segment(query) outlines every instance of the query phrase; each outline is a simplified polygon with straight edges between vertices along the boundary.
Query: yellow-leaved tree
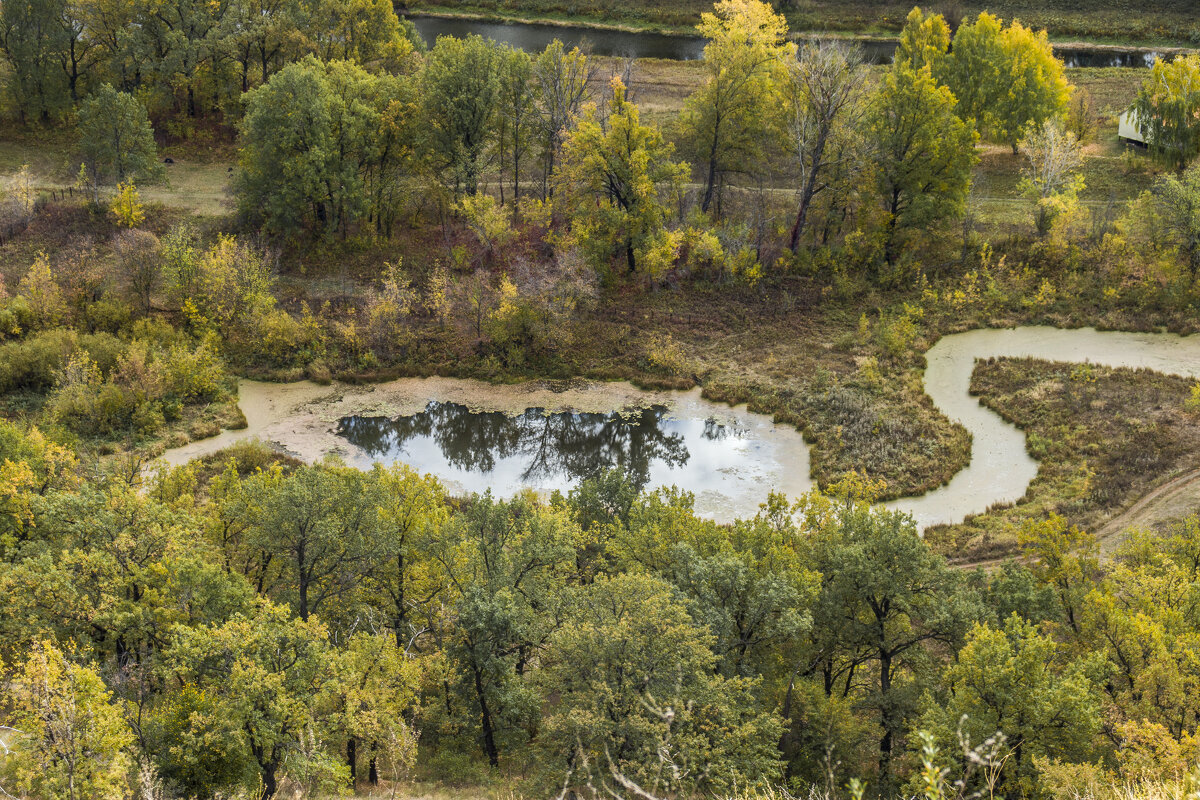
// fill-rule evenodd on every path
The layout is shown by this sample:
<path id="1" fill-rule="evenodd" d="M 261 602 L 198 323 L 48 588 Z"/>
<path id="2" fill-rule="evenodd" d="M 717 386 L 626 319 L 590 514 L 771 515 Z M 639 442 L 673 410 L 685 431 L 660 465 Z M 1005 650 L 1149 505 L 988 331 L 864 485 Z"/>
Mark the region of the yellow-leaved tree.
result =
<path id="1" fill-rule="evenodd" d="M 607 115 L 602 118 L 594 106 L 588 106 L 578 126 L 565 143 L 562 162 L 554 181 L 562 206 L 570 211 L 571 238 L 600 268 L 608 264 L 614 256 L 623 256 L 630 274 L 640 271 L 651 277 L 659 276 L 675 258 L 679 236 L 667 228 L 667 203 L 678 197 L 688 172 L 687 164 L 673 160 L 674 150 L 657 127 L 641 124 L 637 107 L 627 99 L 626 87 L 619 77 L 613 77 Z"/>
<path id="2" fill-rule="evenodd" d="M 719 198 L 724 176 L 729 173 L 750 173 L 762 162 L 771 124 L 776 118 L 789 61 L 795 54 L 795 45 L 787 40 L 787 22 L 769 4 L 758 0 L 719 0 L 713 12 L 703 14 L 697 29 L 707 41 L 704 52 L 706 83 L 687 99 L 682 121 L 688 140 L 688 147 L 702 169 L 705 186 L 700 208 L 706 213 Z"/>
<path id="3" fill-rule="evenodd" d="M 120 710 L 111 703 L 111 694 L 98 674 L 90 667 L 75 664 L 50 641 L 37 641 L 5 685 L 4 704 L 9 710 L 11 737 L 4 761 L 5 779 L 12 783 L 2 792 L 8 797 L 10 788 L 20 796 L 53 797 L 68 800 L 120 800 L 128 795 L 129 757 L 125 749 L 134 739 Z"/>
<path id="4" fill-rule="evenodd" d="M 118 225 L 127 228 L 135 228 L 145 220 L 145 214 L 138 190 L 132 181 L 118 184 L 117 191 L 110 204 L 110 210 L 116 220 Z"/>
<path id="5" fill-rule="evenodd" d="M 990 140 L 1010 145 L 1015 155 L 1022 136 L 1030 127 L 1039 127 L 1047 120 L 1065 116 L 1072 89 L 1066 78 L 1062 62 L 1055 57 L 1045 31 L 1034 31 L 1014 21 L 1004 28 L 999 19 L 983 11 L 975 21 L 961 26 L 954 37 L 953 46 L 934 75 L 950 88 L 957 100 L 957 115 L 964 120 L 973 120 L 980 133 Z"/>

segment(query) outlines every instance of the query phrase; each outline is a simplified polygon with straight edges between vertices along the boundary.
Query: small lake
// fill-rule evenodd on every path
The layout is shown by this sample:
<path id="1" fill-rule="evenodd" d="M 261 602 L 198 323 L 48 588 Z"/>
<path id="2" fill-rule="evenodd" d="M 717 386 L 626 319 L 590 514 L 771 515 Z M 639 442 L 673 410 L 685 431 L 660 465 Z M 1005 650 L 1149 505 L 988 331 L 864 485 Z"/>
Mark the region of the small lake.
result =
<path id="1" fill-rule="evenodd" d="M 571 47 L 578 46 L 588 48 L 594 55 L 678 60 L 694 60 L 702 58 L 705 40 L 699 37 L 538 23 L 499 22 L 465 18 L 412 15 L 411 19 L 425 43 L 432 45 L 439 36 L 465 37 L 474 34 L 529 52 L 539 52 L 556 39 Z M 1151 66 L 1161 54 L 1154 50 L 1134 48 L 1055 46 L 1055 52 L 1067 67 L 1126 67 L 1143 68 Z M 895 39 L 862 39 L 856 40 L 869 64 L 891 64 L 897 44 Z"/>

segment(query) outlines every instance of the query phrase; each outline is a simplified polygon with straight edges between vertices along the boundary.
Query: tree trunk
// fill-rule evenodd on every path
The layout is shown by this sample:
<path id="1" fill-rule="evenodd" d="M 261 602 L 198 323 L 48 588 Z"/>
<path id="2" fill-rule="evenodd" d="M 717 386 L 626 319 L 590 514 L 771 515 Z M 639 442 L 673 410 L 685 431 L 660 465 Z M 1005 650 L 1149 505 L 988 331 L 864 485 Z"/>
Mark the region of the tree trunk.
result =
<path id="1" fill-rule="evenodd" d="M 892 657 L 890 653 L 881 650 L 879 654 L 880 666 L 880 720 L 883 733 L 880 743 L 879 764 L 879 798 L 888 797 L 891 786 L 891 763 L 894 744 L 894 728 L 890 704 L 891 674 Z"/>
<path id="2" fill-rule="evenodd" d="M 480 707 L 481 723 L 483 734 L 483 746 L 490 765 L 494 767 L 499 767 L 498 749 L 496 744 L 492 716 L 485 695 L 480 672 L 477 668 L 473 668 L 474 676 L 474 682 Z"/>
<path id="3" fill-rule="evenodd" d="M 357 743 L 355 737 L 351 736 L 347 742 L 347 751 L 346 756 L 349 773 L 349 784 L 352 792 L 357 782 Z"/>

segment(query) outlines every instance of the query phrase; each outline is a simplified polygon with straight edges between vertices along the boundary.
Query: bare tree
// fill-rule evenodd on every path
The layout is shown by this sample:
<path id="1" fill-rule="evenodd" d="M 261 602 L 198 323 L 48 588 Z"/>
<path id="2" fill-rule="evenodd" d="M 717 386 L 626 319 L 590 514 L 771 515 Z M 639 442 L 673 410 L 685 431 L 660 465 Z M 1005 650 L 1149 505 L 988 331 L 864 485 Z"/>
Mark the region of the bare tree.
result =
<path id="1" fill-rule="evenodd" d="M 1083 184 L 1079 171 L 1083 162 L 1082 147 L 1075 134 L 1069 131 L 1058 120 L 1046 120 L 1042 125 L 1031 129 L 1019 145 L 1027 158 L 1021 188 L 1037 202 L 1036 223 L 1038 234 L 1043 235 L 1048 231 L 1053 220 L 1064 208 L 1063 201 L 1073 201 Z"/>
<path id="2" fill-rule="evenodd" d="M 800 182 L 798 208 L 789 243 L 792 252 L 797 251 L 814 197 L 829 185 L 825 177 L 838 160 L 857 156 L 853 148 L 829 148 L 830 142 L 842 130 L 852 130 L 865 114 L 865 104 L 860 101 L 864 83 L 863 57 L 861 49 L 838 43 L 818 42 L 805 45 L 799 52 L 797 60 L 790 65 L 788 92 L 791 115 L 789 130 L 792 153 L 798 163 Z"/>

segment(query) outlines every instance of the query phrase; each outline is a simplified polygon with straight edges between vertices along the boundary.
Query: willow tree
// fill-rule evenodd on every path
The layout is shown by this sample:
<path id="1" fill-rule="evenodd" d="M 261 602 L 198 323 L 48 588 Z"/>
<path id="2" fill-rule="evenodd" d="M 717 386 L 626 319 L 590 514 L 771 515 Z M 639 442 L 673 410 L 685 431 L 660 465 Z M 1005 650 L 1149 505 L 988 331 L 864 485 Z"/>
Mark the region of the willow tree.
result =
<path id="1" fill-rule="evenodd" d="M 1161 59 L 1155 62 L 1140 91 L 1135 106 L 1139 128 L 1151 150 L 1159 160 L 1177 170 L 1182 170 L 1192 158 L 1200 153 L 1200 54 L 1187 56 L 1178 56 L 1172 62 Z"/>
<path id="2" fill-rule="evenodd" d="M 697 29 L 708 42 L 704 49 L 705 84 L 686 100 L 682 123 L 705 176 L 701 209 L 707 212 L 716 198 L 725 174 L 752 171 L 761 161 L 774 109 L 778 107 L 787 63 L 794 56 L 795 46 L 787 40 L 787 22 L 761 0 L 720 0 L 712 13 L 704 13 Z"/>
<path id="3" fill-rule="evenodd" d="M 923 12 L 921 8 L 913 7 L 901 32 L 899 44 L 894 57 L 894 61 L 907 61 L 915 70 L 928 65 L 935 72 L 939 71 L 948 52 L 951 36 L 949 25 L 941 14 Z"/>
<path id="4" fill-rule="evenodd" d="M 957 111 L 960 118 L 973 120 L 981 133 L 991 140 L 1010 145 L 1016 154 L 1020 139 L 1028 128 L 1041 126 L 1046 120 L 1063 116 L 1066 111 L 1071 91 L 1062 62 L 1055 57 L 1045 31 L 1035 32 L 1015 21 L 1003 28 L 999 19 L 984 12 L 973 22 L 961 26 L 953 39 L 953 48 L 943 62 L 939 77 L 952 91 L 958 103 Z"/>

